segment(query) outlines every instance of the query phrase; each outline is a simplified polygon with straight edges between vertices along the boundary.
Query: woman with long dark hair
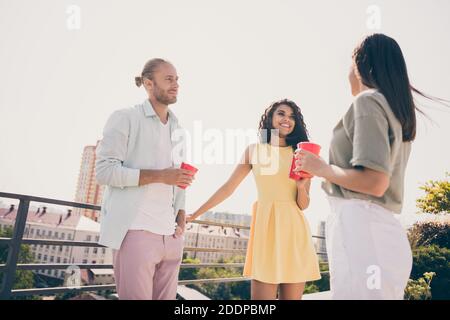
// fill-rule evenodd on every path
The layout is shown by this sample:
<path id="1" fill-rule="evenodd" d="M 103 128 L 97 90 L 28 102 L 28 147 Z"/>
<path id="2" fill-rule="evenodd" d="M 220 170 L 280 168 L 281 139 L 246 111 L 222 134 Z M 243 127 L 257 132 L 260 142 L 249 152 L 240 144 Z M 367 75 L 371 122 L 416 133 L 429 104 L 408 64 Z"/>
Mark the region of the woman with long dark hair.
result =
<path id="1" fill-rule="evenodd" d="M 395 40 L 383 34 L 374 34 L 365 38 L 354 50 L 353 61 L 349 75 L 352 93 L 355 97 L 354 101 L 347 112 L 334 129 L 329 154 L 330 165 L 321 158 L 304 150 L 296 150 L 297 170 L 302 170 L 326 179 L 323 188 L 329 197 L 331 212 L 327 221 L 326 233 L 332 295 L 334 299 L 403 299 L 405 289 L 412 267 L 412 255 L 406 231 L 394 216 L 400 213 L 403 205 L 405 171 L 411 150 L 411 145 L 416 135 L 416 109 L 412 91 L 424 95 L 410 85 L 406 65 L 401 49 Z"/>
<path id="2" fill-rule="evenodd" d="M 309 197 L 310 179 L 294 180 L 289 178 L 290 168 L 297 143 L 308 140 L 308 133 L 299 107 L 292 101 L 286 99 L 276 102 L 267 108 L 261 118 L 259 127 L 260 143 L 248 146 L 241 161 L 226 183 L 221 187 L 197 210 L 186 218 L 189 223 L 230 196 L 251 170 L 253 172 L 258 192 L 258 200 L 253 205 L 251 226 L 243 275 L 251 278 L 251 299 L 276 299 L 279 290 L 278 299 L 301 299 L 306 281 L 320 280 L 320 271 L 308 224 L 303 212 L 309 205 Z"/>

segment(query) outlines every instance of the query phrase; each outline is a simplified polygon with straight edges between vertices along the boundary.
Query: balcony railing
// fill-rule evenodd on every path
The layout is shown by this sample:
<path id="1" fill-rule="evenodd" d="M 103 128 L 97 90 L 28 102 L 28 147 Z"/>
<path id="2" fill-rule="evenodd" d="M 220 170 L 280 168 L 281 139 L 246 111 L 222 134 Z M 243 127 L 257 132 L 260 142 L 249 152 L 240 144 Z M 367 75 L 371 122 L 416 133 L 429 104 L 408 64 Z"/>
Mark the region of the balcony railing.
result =
<path id="1" fill-rule="evenodd" d="M 6 198 L 19 200 L 19 205 L 14 225 L 12 238 L 0 238 L 0 246 L 9 246 L 8 254 L 6 264 L 0 264 L 0 273 L 3 273 L 3 279 L 0 292 L 0 299 L 9 299 L 15 297 L 37 295 L 43 295 L 92 291 L 115 290 L 115 284 L 105 285 L 87 285 L 76 287 L 54 287 L 48 288 L 12 289 L 14 284 L 16 270 L 37 270 L 66 269 L 72 266 L 76 266 L 82 269 L 113 269 L 113 264 L 107 264 L 54 263 L 48 264 L 18 264 L 18 260 L 21 244 L 36 245 L 53 245 L 75 247 L 73 246 L 103 248 L 105 247 L 95 242 L 83 241 L 41 239 L 23 238 L 25 228 L 30 204 L 32 202 L 66 206 L 77 208 L 95 210 L 100 211 L 100 206 L 74 202 L 25 195 L 0 192 L 0 198 Z M 235 277 L 231 278 L 178 280 L 178 285 L 208 283 L 218 283 L 242 281 L 248 281 L 251 279 L 244 277 Z M 204 268 L 215 267 L 240 268 L 244 266 L 244 263 L 210 263 L 188 264 L 182 263 L 180 268 Z M 184 251 L 211 252 L 231 253 L 240 254 L 245 253 L 246 249 L 198 248 L 200 247 L 184 247 Z M 197 223 L 205 225 L 248 229 L 251 227 L 241 225 L 220 223 L 209 221 L 196 220 L 192 223 Z M 312 236 L 315 238 L 324 239 L 324 237 L 316 236 Z M 323 252 L 318 252 L 319 255 L 327 255 Z"/>

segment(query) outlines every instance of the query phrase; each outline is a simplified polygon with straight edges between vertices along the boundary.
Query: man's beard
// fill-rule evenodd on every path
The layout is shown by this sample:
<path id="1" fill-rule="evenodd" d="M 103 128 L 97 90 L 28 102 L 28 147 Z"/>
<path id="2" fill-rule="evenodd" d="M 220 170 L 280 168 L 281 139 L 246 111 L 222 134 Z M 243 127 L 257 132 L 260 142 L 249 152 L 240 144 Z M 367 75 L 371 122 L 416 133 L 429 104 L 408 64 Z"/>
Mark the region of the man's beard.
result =
<path id="1" fill-rule="evenodd" d="M 166 105 L 173 104 L 177 102 L 177 98 L 176 96 L 172 98 L 167 95 L 164 91 L 159 88 L 160 87 L 155 86 L 155 88 L 154 95 L 156 100 L 160 103 Z"/>

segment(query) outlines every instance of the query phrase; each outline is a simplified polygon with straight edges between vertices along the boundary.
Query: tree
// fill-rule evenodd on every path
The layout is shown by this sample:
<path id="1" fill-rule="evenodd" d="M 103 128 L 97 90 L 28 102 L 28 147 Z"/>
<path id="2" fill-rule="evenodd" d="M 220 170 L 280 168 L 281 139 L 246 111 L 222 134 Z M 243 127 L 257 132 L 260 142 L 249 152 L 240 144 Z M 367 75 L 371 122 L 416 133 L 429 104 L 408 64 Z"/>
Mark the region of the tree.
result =
<path id="1" fill-rule="evenodd" d="M 330 289 L 330 279 L 328 271 L 329 271 L 328 263 L 321 263 L 320 265 L 321 279 L 311 282 L 306 283 L 305 287 L 304 294 L 317 293 L 315 292 L 329 291 Z"/>
<path id="2" fill-rule="evenodd" d="M 450 213 L 450 182 L 448 179 L 450 176 L 449 172 L 445 174 L 447 179 L 434 181 L 432 179 L 419 188 L 425 191 L 425 195 L 421 198 L 417 199 L 416 203 L 418 208 L 425 213 L 437 214 L 442 213 Z"/>
<path id="3" fill-rule="evenodd" d="M 34 275 L 32 271 L 26 270 L 16 270 L 15 276 L 15 280 L 13 285 L 13 289 L 23 289 L 30 288 L 34 287 Z M 18 263 L 33 263 L 34 261 L 29 245 L 21 245 L 18 259 Z M 6 263 L 9 249 L 8 247 L 0 247 L 0 263 L 4 264 Z M 13 233 L 12 227 L 8 227 L 1 231 L 0 232 L 0 237 L 12 238 Z M 30 299 L 34 300 L 37 299 L 41 299 L 37 296 L 20 297 L 19 299 Z M 3 280 L 3 273 L 0 273 L 0 284 Z"/>
<path id="4" fill-rule="evenodd" d="M 430 300 L 432 296 L 431 291 L 431 282 L 435 274 L 434 272 L 427 272 L 429 273 L 424 273 L 424 277 L 422 277 L 416 280 L 409 279 L 407 287 L 405 291 L 405 300 Z"/>
<path id="5" fill-rule="evenodd" d="M 417 248 L 422 246 L 433 245 L 437 245 L 444 248 L 449 248 L 450 242 L 450 224 L 446 222 L 426 221 L 428 222 L 419 222 L 414 224 L 408 231 L 408 236 L 412 249 Z"/>
<path id="6" fill-rule="evenodd" d="M 197 279 L 198 268 L 181 268 L 180 271 L 179 276 L 179 280 L 188 280 Z M 183 259 L 182 263 L 187 264 L 198 264 L 200 263 L 200 259 L 186 258 L 184 259 Z"/>
<path id="7" fill-rule="evenodd" d="M 450 286 L 450 249 L 446 248 L 442 248 L 436 245 L 430 245 L 432 246 L 419 247 L 413 251 L 413 266 L 411 274 L 411 279 L 419 279 L 424 274 L 428 272 L 434 272 L 435 275 L 431 284 L 431 294 L 433 299 L 450 299 L 450 294 L 449 290 Z"/>
<path id="8" fill-rule="evenodd" d="M 450 299 L 450 252 L 449 245 L 450 233 L 449 229 L 450 225 L 448 222 L 440 222 L 428 221 L 430 222 L 417 223 L 408 230 L 408 236 L 413 252 L 413 266 L 410 280 L 405 291 L 406 297 L 418 298 L 430 299 L 430 294 L 432 299 Z M 450 190 L 449 173 L 446 173 L 446 179 L 436 181 L 430 180 L 425 185 L 419 188 L 425 191 L 425 195 L 421 198 L 417 199 L 417 206 L 423 213 L 440 214 L 446 214 L 450 213 Z M 431 291 L 427 292 L 427 286 L 431 287 Z M 420 277 L 424 275 L 425 279 Z"/>
<path id="9" fill-rule="evenodd" d="M 75 297 L 81 294 L 82 294 L 82 292 L 68 291 L 70 292 L 60 293 L 55 295 L 55 300 L 70 300 L 70 299 Z"/>
<path id="10" fill-rule="evenodd" d="M 250 281 L 238 281 L 234 282 L 212 283 L 204 283 L 192 286 L 213 300 L 236 300 L 243 299 L 247 300 L 250 299 Z M 242 277 L 242 268 L 216 267 L 218 268 L 203 268 L 199 269 L 196 275 L 198 279 L 227 278 Z M 245 261 L 243 256 L 236 256 L 229 259 L 219 259 L 217 263 L 237 263 Z"/>
<path id="11" fill-rule="evenodd" d="M 320 292 L 319 287 L 314 283 L 306 283 L 305 286 L 305 290 L 304 288 L 303 294 L 308 294 Z"/>
<path id="12" fill-rule="evenodd" d="M 330 280 L 329 267 L 328 263 L 325 263 L 320 265 L 320 271 L 322 272 L 321 276 L 322 278 L 321 279 L 314 282 L 318 288 L 318 292 L 327 291 L 331 290 L 330 289 Z"/>

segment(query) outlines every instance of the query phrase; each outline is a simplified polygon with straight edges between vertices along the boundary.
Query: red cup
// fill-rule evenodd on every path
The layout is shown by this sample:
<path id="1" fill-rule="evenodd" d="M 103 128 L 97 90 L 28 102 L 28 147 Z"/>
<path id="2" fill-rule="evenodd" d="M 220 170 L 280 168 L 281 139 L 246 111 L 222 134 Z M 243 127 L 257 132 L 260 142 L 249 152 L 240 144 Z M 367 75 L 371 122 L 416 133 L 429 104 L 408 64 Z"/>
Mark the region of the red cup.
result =
<path id="1" fill-rule="evenodd" d="M 183 162 L 182 161 L 181 168 L 182 169 L 188 170 L 192 172 L 191 176 L 194 176 L 198 170 L 198 169 L 190 165 Z M 187 187 L 183 186 L 178 185 L 178 187 L 182 189 L 187 189 L 185 188 Z"/>
<path id="2" fill-rule="evenodd" d="M 294 172 L 295 167 L 296 167 L 295 163 L 296 159 L 294 154 L 291 166 L 290 174 L 289 176 L 290 178 L 295 180 L 299 180 L 303 178 L 311 178 L 314 177 L 310 174 L 304 171 L 296 172 Z M 310 142 L 301 142 L 297 144 L 297 148 L 305 150 L 313 153 L 317 155 L 319 155 L 321 148 L 321 146 L 317 144 Z"/>

